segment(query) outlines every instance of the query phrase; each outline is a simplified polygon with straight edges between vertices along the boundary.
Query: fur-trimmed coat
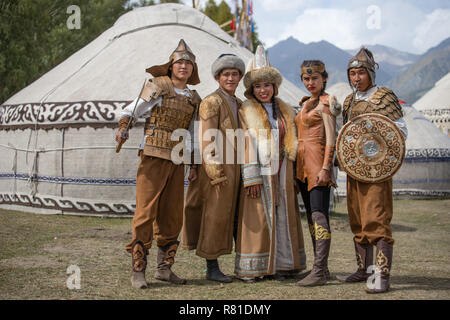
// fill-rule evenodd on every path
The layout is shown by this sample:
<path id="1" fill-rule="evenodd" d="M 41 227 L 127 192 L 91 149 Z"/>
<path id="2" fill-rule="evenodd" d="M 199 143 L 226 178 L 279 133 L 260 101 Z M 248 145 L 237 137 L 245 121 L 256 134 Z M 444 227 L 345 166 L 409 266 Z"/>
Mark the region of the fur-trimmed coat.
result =
<path id="1" fill-rule="evenodd" d="M 246 100 L 238 112 L 241 126 L 247 134 L 245 147 L 246 151 L 245 164 L 241 166 L 242 182 L 239 203 L 239 216 L 236 249 L 235 272 L 238 277 L 255 277 L 274 274 L 278 271 L 300 271 L 306 267 L 303 237 L 297 197 L 294 188 L 294 171 L 293 162 L 296 158 L 297 148 L 297 135 L 294 121 L 295 117 L 294 110 L 280 99 L 276 98 L 283 120 L 278 120 L 278 128 L 284 128 L 284 135 L 276 128 L 272 128 L 265 107 L 255 100 Z M 246 195 L 246 186 L 260 185 L 261 196 L 254 199 Z M 273 158 L 266 166 L 260 162 L 265 159 Z M 257 156 L 251 156 L 253 146 L 256 150 Z M 275 137 L 282 134 L 281 144 Z M 274 151 L 279 152 L 280 156 L 278 160 Z"/>
<path id="2" fill-rule="evenodd" d="M 217 90 L 201 101 L 199 112 L 199 136 L 202 146 L 202 150 L 209 154 L 205 149 L 214 143 L 205 138 L 205 134 L 212 129 L 216 129 L 223 139 L 222 160 L 217 163 L 208 163 L 203 154 L 203 163 L 198 166 L 198 179 L 189 184 L 184 209 L 184 218 L 182 234 L 182 247 L 189 250 L 196 249 L 196 254 L 206 259 L 217 259 L 219 256 L 232 253 L 234 220 L 237 207 L 237 200 L 240 182 L 240 165 L 234 162 L 230 163 L 226 161 L 227 150 L 232 157 L 236 158 L 236 152 L 237 144 L 233 146 L 227 143 L 226 130 L 235 130 L 239 128 L 239 124 L 222 90 Z M 237 104 L 238 110 L 242 103 L 238 98 Z M 228 181 L 227 185 L 221 185 L 223 181 Z M 219 149 L 215 153 L 220 153 Z"/>

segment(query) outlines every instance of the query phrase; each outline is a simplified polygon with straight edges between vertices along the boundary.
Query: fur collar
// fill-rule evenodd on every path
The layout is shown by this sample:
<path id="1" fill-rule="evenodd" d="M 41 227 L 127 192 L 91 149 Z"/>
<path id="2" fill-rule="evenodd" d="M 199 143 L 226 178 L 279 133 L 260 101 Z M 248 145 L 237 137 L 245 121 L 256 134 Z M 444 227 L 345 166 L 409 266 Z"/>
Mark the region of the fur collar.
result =
<path id="1" fill-rule="evenodd" d="M 286 132 L 284 138 L 284 150 L 289 160 L 295 161 L 297 153 L 297 147 L 298 143 L 297 138 L 297 131 L 295 125 L 295 112 L 293 108 L 285 103 L 280 98 L 276 98 L 281 112 L 286 122 Z M 271 138 L 272 137 L 270 129 L 271 129 L 270 123 L 266 112 L 261 104 L 253 99 L 243 102 L 242 109 L 245 121 L 249 129 L 251 128 L 257 131 L 263 129 L 267 130 L 268 134 L 267 137 Z M 257 140 L 261 140 L 260 136 Z"/>

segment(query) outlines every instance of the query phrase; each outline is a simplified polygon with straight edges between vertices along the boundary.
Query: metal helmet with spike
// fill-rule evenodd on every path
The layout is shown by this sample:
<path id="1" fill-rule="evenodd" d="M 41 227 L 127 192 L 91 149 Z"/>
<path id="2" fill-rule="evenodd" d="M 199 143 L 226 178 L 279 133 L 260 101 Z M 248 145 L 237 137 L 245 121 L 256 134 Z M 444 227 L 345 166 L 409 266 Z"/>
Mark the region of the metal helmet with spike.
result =
<path id="1" fill-rule="evenodd" d="M 264 81 L 265 82 L 271 82 L 274 86 L 274 96 L 278 95 L 278 88 L 281 84 L 283 79 L 281 73 L 275 68 L 270 66 L 269 60 L 262 45 L 258 45 L 253 58 L 249 62 L 246 69 L 246 73 L 244 77 L 244 85 L 246 89 L 243 95 L 249 99 L 254 98 L 252 91 L 252 85 L 255 83 Z"/>
<path id="2" fill-rule="evenodd" d="M 192 74 L 188 80 L 186 84 L 195 85 L 200 83 L 198 72 L 198 67 L 195 61 L 196 57 L 192 51 L 183 39 L 180 39 L 177 47 L 172 53 L 169 58 L 169 62 L 165 64 L 161 65 L 156 65 L 146 69 L 146 72 L 151 73 L 154 77 L 163 76 L 167 76 L 169 73 L 169 69 L 172 64 L 181 59 L 189 61 L 193 64 L 194 68 Z"/>
<path id="3" fill-rule="evenodd" d="M 183 39 L 181 39 L 177 47 L 171 55 L 169 59 L 174 63 L 175 62 L 182 59 L 190 61 L 194 64 L 196 58 L 192 51 Z"/>
<path id="4" fill-rule="evenodd" d="M 364 68 L 368 71 L 372 84 L 375 85 L 376 71 L 379 67 L 379 66 L 375 61 L 372 53 L 368 48 L 362 47 L 355 56 L 351 58 L 348 64 L 347 71 L 348 80 L 351 86 L 353 87 L 350 79 L 349 74 L 350 69 L 357 68 Z"/>

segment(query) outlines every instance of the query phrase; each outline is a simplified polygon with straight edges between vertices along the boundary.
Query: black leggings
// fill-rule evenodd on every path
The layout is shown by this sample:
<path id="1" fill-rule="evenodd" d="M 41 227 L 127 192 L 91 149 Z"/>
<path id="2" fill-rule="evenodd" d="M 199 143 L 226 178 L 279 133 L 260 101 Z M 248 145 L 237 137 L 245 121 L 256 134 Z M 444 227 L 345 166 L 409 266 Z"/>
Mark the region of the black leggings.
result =
<path id="1" fill-rule="evenodd" d="M 309 191 L 307 185 L 307 179 L 305 179 L 305 184 L 299 180 L 297 180 L 299 183 L 302 197 L 305 207 L 307 214 L 308 222 L 310 222 L 311 216 L 312 213 L 318 211 L 323 213 L 326 217 L 329 224 L 329 211 L 330 191 L 330 187 L 324 186 L 319 186 L 315 187 Z"/>

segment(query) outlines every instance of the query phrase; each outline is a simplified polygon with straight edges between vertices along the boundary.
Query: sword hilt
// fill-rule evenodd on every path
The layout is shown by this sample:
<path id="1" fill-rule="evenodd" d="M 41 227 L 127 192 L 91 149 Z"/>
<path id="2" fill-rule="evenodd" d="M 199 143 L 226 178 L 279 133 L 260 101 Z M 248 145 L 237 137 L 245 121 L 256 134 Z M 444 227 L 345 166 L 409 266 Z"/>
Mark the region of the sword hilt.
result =
<path id="1" fill-rule="evenodd" d="M 127 140 L 129 135 L 128 133 L 128 129 L 127 131 L 126 129 L 121 131 L 121 137 L 123 140 L 117 144 L 116 149 L 116 153 L 119 153 L 121 149 L 122 146 L 126 140 L 126 138 Z"/>

